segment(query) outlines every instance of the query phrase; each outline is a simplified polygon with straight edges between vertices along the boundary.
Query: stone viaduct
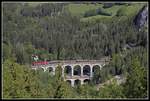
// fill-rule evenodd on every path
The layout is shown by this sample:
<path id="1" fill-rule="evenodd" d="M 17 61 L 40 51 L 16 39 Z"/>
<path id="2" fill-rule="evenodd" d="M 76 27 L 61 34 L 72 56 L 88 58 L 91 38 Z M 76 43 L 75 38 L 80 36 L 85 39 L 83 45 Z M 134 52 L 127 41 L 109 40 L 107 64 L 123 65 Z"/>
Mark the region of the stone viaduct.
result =
<path id="1" fill-rule="evenodd" d="M 62 77 L 63 77 L 65 81 L 69 82 L 72 85 L 70 86 L 75 86 L 75 84 L 81 84 L 81 85 L 88 82 L 92 79 L 94 73 L 97 69 L 100 70 L 101 70 L 104 65 L 109 63 L 110 58 L 106 57 L 108 58 L 105 57 L 100 60 L 67 60 L 59 61 L 61 60 L 51 61 L 47 62 L 47 64 L 37 65 L 32 65 L 32 69 L 37 69 L 42 68 L 44 72 L 47 71 L 48 71 L 53 75 L 55 75 L 55 71 L 57 66 L 60 65 L 62 69 Z"/>

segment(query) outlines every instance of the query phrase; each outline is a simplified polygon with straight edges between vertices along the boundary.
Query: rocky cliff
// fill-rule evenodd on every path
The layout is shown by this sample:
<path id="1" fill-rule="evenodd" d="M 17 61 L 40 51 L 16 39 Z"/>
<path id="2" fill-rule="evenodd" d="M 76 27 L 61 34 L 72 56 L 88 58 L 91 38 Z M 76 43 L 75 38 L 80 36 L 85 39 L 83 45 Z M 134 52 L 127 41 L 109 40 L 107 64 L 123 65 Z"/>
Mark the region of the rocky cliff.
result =
<path id="1" fill-rule="evenodd" d="M 148 15 L 148 7 L 146 6 L 144 6 L 136 16 L 134 20 L 135 26 L 139 29 L 145 25 L 145 24 L 149 24 L 147 23 Z"/>

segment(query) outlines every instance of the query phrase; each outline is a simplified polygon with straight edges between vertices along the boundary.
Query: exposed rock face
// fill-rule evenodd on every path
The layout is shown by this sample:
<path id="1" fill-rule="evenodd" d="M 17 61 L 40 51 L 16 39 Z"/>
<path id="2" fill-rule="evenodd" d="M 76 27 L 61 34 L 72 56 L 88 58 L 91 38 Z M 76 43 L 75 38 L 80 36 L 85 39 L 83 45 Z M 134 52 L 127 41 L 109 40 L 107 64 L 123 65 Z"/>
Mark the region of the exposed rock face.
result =
<path id="1" fill-rule="evenodd" d="M 148 15 L 148 7 L 146 6 L 145 5 L 137 15 L 134 20 L 134 22 L 137 28 L 139 29 L 147 23 Z"/>

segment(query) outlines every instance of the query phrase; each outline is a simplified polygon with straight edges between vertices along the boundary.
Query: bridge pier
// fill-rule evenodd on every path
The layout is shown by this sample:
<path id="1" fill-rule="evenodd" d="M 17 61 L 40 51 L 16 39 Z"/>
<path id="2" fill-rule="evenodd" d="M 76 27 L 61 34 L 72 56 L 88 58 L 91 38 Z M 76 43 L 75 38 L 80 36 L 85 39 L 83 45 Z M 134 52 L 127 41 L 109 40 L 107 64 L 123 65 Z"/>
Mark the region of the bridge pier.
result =
<path id="1" fill-rule="evenodd" d="M 65 68 L 66 67 L 62 66 L 62 76 L 64 79 L 64 72 Z"/>
<path id="2" fill-rule="evenodd" d="M 55 69 L 57 68 L 53 67 L 53 75 L 55 75 Z"/>
<path id="3" fill-rule="evenodd" d="M 93 67 L 90 67 L 90 77 L 93 77 Z"/>
<path id="4" fill-rule="evenodd" d="M 81 66 L 81 78 L 83 75 L 83 66 Z"/>
<path id="5" fill-rule="evenodd" d="M 75 80 L 71 80 L 71 86 L 74 87 L 74 84 Z"/>
<path id="6" fill-rule="evenodd" d="M 84 83 L 84 79 L 79 80 L 81 81 L 81 85 L 85 84 Z"/>
<path id="7" fill-rule="evenodd" d="M 74 74 L 74 69 L 72 65 L 71 70 L 71 75 L 73 78 Z"/>

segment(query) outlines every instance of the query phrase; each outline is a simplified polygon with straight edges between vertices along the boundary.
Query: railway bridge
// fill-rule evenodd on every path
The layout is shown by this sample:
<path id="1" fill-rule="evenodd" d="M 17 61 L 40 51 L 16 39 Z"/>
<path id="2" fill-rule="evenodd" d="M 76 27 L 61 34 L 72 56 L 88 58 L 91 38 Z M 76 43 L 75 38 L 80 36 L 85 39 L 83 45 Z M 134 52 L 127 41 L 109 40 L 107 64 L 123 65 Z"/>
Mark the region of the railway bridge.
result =
<path id="1" fill-rule="evenodd" d="M 92 79 L 93 75 L 96 70 L 101 70 L 103 66 L 109 63 L 110 58 L 106 57 L 108 58 L 105 57 L 100 60 L 62 60 L 48 61 L 40 62 L 36 62 L 32 64 L 32 69 L 37 69 L 42 68 L 44 72 L 47 71 L 48 71 L 53 75 L 55 75 L 55 72 L 56 68 L 58 65 L 61 66 L 62 70 L 62 77 L 63 77 L 65 81 L 69 82 L 72 85 L 70 86 L 75 86 L 77 84 L 81 84 L 81 85 L 85 83 L 90 81 Z"/>

